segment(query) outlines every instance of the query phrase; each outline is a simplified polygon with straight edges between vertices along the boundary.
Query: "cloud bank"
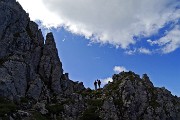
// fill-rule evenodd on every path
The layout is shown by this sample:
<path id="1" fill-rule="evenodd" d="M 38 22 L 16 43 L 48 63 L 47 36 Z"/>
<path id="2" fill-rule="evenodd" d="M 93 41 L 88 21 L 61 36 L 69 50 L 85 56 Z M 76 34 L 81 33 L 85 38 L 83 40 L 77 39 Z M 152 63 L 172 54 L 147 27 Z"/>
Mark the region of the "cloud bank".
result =
<path id="1" fill-rule="evenodd" d="M 148 54 L 153 53 L 154 50 L 150 50 L 142 46 L 136 48 L 136 44 L 142 39 L 137 39 L 135 38 L 148 37 L 157 34 L 159 30 L 167 25 L 167 23 L 171 22 L 176 25 L 180 17 L 180 8 L 179 10 L 180 2 L 177 0 L 84 0 L 86 1 L 78 0 L 30 0 L 32 1 L 24 0 L 18 0 L 29 13 L 32 20 L 41 20 L 43 25 L 47 27 L 56 27 L 63 26 L 69 31 L 76 34 L 82 35 L 91 40 L 91 42 L 99 43 L 104 44 L 111 44 L 118 48 L 121 48 L 132 52 L 132 46 L 138 50 L 133 50 L 133 51 L 141 53 Z M 170 30 L 166 35 L 159 39 L 154 41 L 151 41 L 151 45 L 159 44 L 159 48 L 162 53 L 168 53 L 173 51 L 180 47 L 179 42 L 180 40 L 175 38 L 170 35 L 175 30 Z M 167 48 L 168 46 L 160 44 L 162 41 L 171 41 L 171 45 L 169 44 L 169 47 L 173 48 Z M 178 33 L 180 29 L 174 28 Z M 176 47 L 172 47 L 173 44 Z"/>

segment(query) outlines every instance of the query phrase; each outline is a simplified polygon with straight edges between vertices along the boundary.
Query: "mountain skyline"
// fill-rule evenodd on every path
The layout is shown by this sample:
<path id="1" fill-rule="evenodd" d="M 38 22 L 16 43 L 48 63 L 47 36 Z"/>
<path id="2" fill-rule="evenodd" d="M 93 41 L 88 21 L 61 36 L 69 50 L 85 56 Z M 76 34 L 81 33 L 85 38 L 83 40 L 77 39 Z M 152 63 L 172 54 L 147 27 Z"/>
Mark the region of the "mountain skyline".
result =
<path id="1" fill-rule="evenodd" d="M 180 29 L 179 25 L 180 15 L 180 2 L 176 0 L 169 1 L 165 0 L 155 1 L 157 0 L 147 1 L 139 0 L 135 2 L 131 0 L 127 2 L 115 0 L 111 1 L 100 0 L 99 2 L 86 0 L 86 2 L 82 2 L 79 0 L 73 1 L 69 0 L 49 1 L 48 4 L 43 0 L 32 1 L 18 0 L 23 7 L 29 14 L 31 19 L 36 21 L 44 32 L 53 31 L 59 53 L 59 56 L 63 64 L 64 71 L 70 73 L 70 79 L 84 82 L 85 86 L 93 88 L 93 81 L 96 79 L 100 79 L 103 81 L 111 80 L 111 76 L 115 73 L 122 71 L 121 69 L 134 71 L 140 75 L 147 73 L 155 86 L 165 87 L 170 90 L 172 94 L 180 96 L 180 92 L 179 88 L 180 82 L 180 64 L 178 60 L 180 51 L 179 49 L 180 45 Z"/>

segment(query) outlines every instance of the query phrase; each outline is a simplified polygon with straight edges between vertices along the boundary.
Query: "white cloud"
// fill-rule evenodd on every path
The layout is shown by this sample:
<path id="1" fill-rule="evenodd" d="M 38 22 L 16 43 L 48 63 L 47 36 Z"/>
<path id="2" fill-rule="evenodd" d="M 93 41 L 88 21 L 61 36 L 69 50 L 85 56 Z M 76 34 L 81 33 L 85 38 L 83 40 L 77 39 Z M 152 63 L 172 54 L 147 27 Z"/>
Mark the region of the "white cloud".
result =
<path id="1" fill-rule="evenodd" d="M 152 46 L 155 45 L 161 46 L 160 47 L 160 51 L 165 54 L 168 53 L 175 51 L 176 49 L 180 47 L 180 26 L 178 25 L 173 28 L 175 29 L 173 29 L 169 32 L 163 37 L 158 40 L 152 41 L 153 40 L 148 40 L 148 41 Z"/>
<path id="2" fill-rule="evenodd" d="M 145 48 L 139 48 L 138 51 L 139 49 L 139 53 L 147 54 L 151 54 L 152 53 L 149 49 Z"/>
<path id="3" fill-rule="evenodd" d="M 22 6 L 26 11 L 27 12 L 29 13 L 31 20 L 36 21 L 36 20 L 38 21 L 40 20 L 42 22 L 43 26 L 47 27 L 48 28 L 53 27 L 57 27 L 62 25 L 63 23 L 63 22 L 57 14 L 52 11 L 48 9 L 47 8 L 43 2 L 42 0 L 17 0 Z"/>
<path id="4" fill-rule="evenodd" d="M 128 71 L 125 67 L 121 66 L 115 66 L 113 70 L 114 70 L 115 73 L 119 73 L 124 71 L 124 72 Z"/>
<path id="5" fill-rule="evenodd" d="M 102 83 L 102 85 L 104 85 L 108 83 L 108 82 L 112 82 L 113 81 L 111 77 L 107 77 L 109 78 L 101 79 Z"/>
<path id="6" fill-rule="evenodd" d="M 119 47 L 126 49 L 131 45 L 133 45 L 137 42 L 132 38 L 135 36 L 149 36 L 154 34 L 167 23 L 170 21 L 177 21 L 177 19 L 180 19 L 180 10 L 174 8 L 180 4 L 177 0 L 84 0 L 86 1 L 78 0 L 22 0 L 18 0 L 22 5 L 30 14 L 31 20 L 41 20 L 43 24 L 47 27 L 51 27 L 64 26 L 65 28 L 73 33 L 79 34 L 91 39 L 91 42 L 96 42 L 104 44 L 107 43 L 112 44 L 118 48 Z M 144 49 L 137 50 L 142 53 L 148 54 L 151 52 L 144 48 Z"/>
<path id="7" fill-rule="evenodd" d="M 128 50 L 124 52 L 129 55 L 133 55 L 137 53 L 144 54 L 148 54 L 149 55 L 155 52 L 153 51 L 152 51 L 146 48 L 140 47 L 142 48 L 135 48 L 132 50 Z M 149 40 L 148 39 L 148 41 L 149 41 Z"/>
<path id="8" fill-rule="evenodd" d="M 129 50 L 125 51 L 125 54 L 132 55 L 133 55 L 138 51 L 135 49 L 131 50 Z"/>

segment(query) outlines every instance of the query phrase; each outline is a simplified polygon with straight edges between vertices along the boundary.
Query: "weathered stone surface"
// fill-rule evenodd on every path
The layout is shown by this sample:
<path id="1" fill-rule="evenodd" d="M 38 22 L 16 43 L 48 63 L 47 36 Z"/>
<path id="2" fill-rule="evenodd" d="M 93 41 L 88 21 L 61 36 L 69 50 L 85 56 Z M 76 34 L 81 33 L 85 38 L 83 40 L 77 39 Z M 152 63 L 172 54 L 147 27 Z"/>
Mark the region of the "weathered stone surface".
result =
<path id="1" fill-rule="evenodd" d="M 57 50 L 53 35 L 52 33 L 48 33 L 46 37 L 45 45 L 44 46 L 43 50 L 43 54 L 41 58 L 39 72 L 44 81 L 46 85 L 56 93 L 58 94 L 62 92 L 61 88 L 61 84 L 60 81 L 61 77 L 63 74 L 62 64 L 59 59 Z"/>
<path id="2" fill-rule="evenodd" d="M 0 86 L 1 91 L 1 95 L 5 96 L 9 98 L 10 97 L 12 99 L 11 97 L 16 96 L 23 96 L 24 98 L 27 87 L 27 81 L 26 76 L 27 72 L 27 68 L 26 64 L 22 63 L 24 62 L 9 60 L 4 63 L 2 68 L 0 68 L 1 73 L 0 76 L 1 88 Z"/>
<path id="3" fill-rule="evenodd" d="M 113 101 L 113 98 L 109 98 L 109 99 L 104 101 L 104 103 L 102 107 L 104 109 L 102 113 L 101 111 L 101 115 L 103 116 L 100 116 L 104 118 L 104 120 L 115 119 L 115 120 L 119 120 L 117 112 L 119 112 L 116 108 Z"/>
<path id="4" fill-rule="evenodd" d="M 0 3 L 0 72 L 1 70 L 0 77 L 0 95 L 5 96 L 12 99 L 19 97 L 25 97 L 27 96 L 37 101 L 39 98 L 42 99 L 50 99 L 52 93 L 58 95 L 66 94 L 70 94 L 74 92 L 74 91 L 78 91 L 84 89 L 83 83 L 78 84 L 68 79 L 70 78 L 63 79 L 63 73 L 62 64 L 59 58 L 54 38 L 52 33 L 48 33 L 46 37 L 45 44 L 44 43 L 44 39 L 41 31 L 38 26 L 35 22 L 31 21 L 28 15 L 22 8 L 19 3 L 14 0 L 1 0 Z M 62 85 L 64 90 L 62 92 Z"/>
<path id="5" fill-rule="evenodd" d="M 13 96 L 17 95 L 17 92 L 13 83 L 12 76 L 9 74 L 7 69 L 5 68 L 0 68 L 0 96 L 3 96 L 8 98 L 12 100 L 13 100 Z"/>
<path id="6" fill-rule="evenodd" d="M 0 17 L 1 15 L 0 28 L 1 28 L 0 31 L 0 58 L 2 58 L 9 55 L 10 53 L 14 53 L 20 50 L 21 49 L 23 49 L 23 43 L 19 38 L 21 33 L 24 33 L 25 31 L 25 29 L 28 23 L 29 18 L 25 11 L 22 8 L 15 0 L 2 0 L 0 3 Z M 24 43 L 27 42 L 28 42 L 27 38 Z M 24 44 L 24 45 L 28 46 L 28 44 Z M 27 47 L 26 49 L 28 49 Z"/>
<path id="7" fill-rule="evenodd" d="M 147 75 L 148 74 L 143 74 L 142 81 L 143 79 L 144 85 L 147 85 L 147 87 L 154 87 L 153 83 L 152 83 Z"/>
<path id="8" fill-rule="evenodd" d="M 46 104 L 42 102 L 41 103 L 39 102 L 34 105 L 34 109 L 35 109 L 41 113 L 42 114 L 47 114 L 48 112 L 48 110 L 46 108 Z"/>
<path id="9" fill-rule="evenodd" d="M 38 75 L 34 81 L 31 82 L 33 83 L 30 83 L 30 86 L 27 93 L 27 96 L 34 99 L 34 100 L 38 101 L 39 98 L 42 91 L 43 86 L 43 82 L 42 81 L 39 77 Z"/>
<path id="10" fill-rule="evenodd" d="M 23 97 L 28 95 L 37 100 L 41 92 L 42 82 L 45 82 L 49 89 L 53 90 L 58 95 L 61 91 L 61 84 L 60 80 L 63 73 L 62 64 L 59 59 L 54 39 L 52 33 L 49 33 L 46 38 L 45 45 L 44 43 L 44 39 L 42 35 L 41 31 L 36 23 L 30 20 L 28 15 L 22 8 L 15 0 L 1 0 L 0 3 L 0 72 L 1 70 L 0 76 L 1 86 L 0 90 L 1 95 L 11 98 L 18 96 Z"/>
<path id="11" fill-rule="evenodd" d="M 162 119 L 171 119 L 175 120 L 180 119 L 178 115 L 180 112 L 180 103 L 179 98 L 176 97 L 172 95 L 169 91 L 164 88 L 158 88 L 154 87 L 148 76 L 145 74 L 142 79 L 139 76 L 132 72 L 122 72 L 124 73 L 117 74 L 113 76 L 113 82 L 109 84 L 104 88 L 106 94 L 110 92 L 110 95 L 107 96 L 113 98 L 113 102 L 115 105 L 116 111 L 118 118 L 116 118 L 116 115 L 114 115 L 113 119 L 130 119 L 134 120 L 138 119 L 142 119 L 146 120 L 151 119 L 155 119 L 159 120 Z M 104 120 L 108 118 L 107 116 L 111 116 L 112 112 L 106 112 L 106 116 L 104 116 L 104 110 L 109 109 L 110 109 L 108 105 L 110 105 L 113 109 L 113 104 L 109 104 L 105 106 L 102 107 L 105 109 L 100 112 Z M 108 101 L 112 101 L 112 99 Z"/>

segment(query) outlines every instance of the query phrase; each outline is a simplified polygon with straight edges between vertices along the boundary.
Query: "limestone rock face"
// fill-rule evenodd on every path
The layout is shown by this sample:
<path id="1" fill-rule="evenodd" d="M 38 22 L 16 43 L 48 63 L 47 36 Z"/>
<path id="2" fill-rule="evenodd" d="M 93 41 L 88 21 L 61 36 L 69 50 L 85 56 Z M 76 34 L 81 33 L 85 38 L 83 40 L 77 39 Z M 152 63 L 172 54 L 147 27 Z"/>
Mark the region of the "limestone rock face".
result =
<path id="1" fill-rule="evenodd" d="M 21 97 L 25 97 L 30 81 L 34 81 L 36 79 L 35 77 L 37 73 L 38 66 L 41 56 L 41 49 L 43 45 L 43 37 L 41 32 L 38 28 L 37 24 L 31 21 L 30 20 L 27 13 L 23 10 L 21 6 L 14 0 L 1 0 L 0 3 L 0 52 L 0 62 L 1 60 L 0 68 L 2 72 L 0 73 L 1 79 L 0 77 L 1 85 L 0 90 L 3 95 L 8 97 L 12 99 L 18 96 Z"/>
<path id="2" fill-rule="evenodd" d="M 148 76 L 146 74 L 141 78 L 136 74 L 130 71 L 131 72 L 123 72 L 119 74 L 114 75 L 113 78 L 113 82 L 106 85 L 103 91 L 107 94 L 107 97 L 111 97 L 110 101 L 109 99 L 105 99 L 106 101 L 106 105 L 104 102 L 104 108 L 100 113 L 103 117 L 103 119 L 133 119 L 131 120 L 144 119 L 142 120 L 155 119 L 159 120 L 162 119 L 171 119 L 176 120 L 180 119 L 179 117 L 180 111 L 180 100 L 177 96 L 173 96 L 169 91 L 164 88 L 158 88 L 154 87 Z M 115 108 L 113 109 L 117 108 L 116 109 L 117 116 L 116 114 L 112 116 L 111 109 Z M 110 109 L 109 113 L 103 114 L 105 109 Z M 107 106 L 107 104 L 107 100 L 110 102 Z"/>
<path id="3" fill-rule="evenodd" d="M 37 77 L 33 82 L 32 80 L 32 84 L 31 82 L 29 88 L 27 92 L 27 96 L 31 97 L 35 100 L 38 101 L 39 98 L 41 94 L 43 87 L 43 83 L 41 79 L 37 76 Z"/>
<path id="4" fill-rule="evenodd" d="M 46 37 L 45 45 L 44 45 L 43 49 L 43 53 L 41 58 L 39 72 L 45 83 L 46 84 L 47 84 L 50 89 L 51 89 L 56 93 L 60 93 L 62 92 L 61 88 L 61 84 L 60 81 L 61 77 L 63 74 L 62 64 L 59 59 L 57 50 L 53 35 L 51 34 L 53 33 L 48 33 Z"/>
<path id="5" fill-rule="evenodd" d="M 48 33 L 46 37 L 45 44 L 44 43 L 44 38 L 41 31 L 36 23 L 30 20 L 29 15 L 24 11 L 19 3 L 14 0 L 1 0 L 0 3 L 0 72 L 0 96 L 4 96 L 12 100 L 19 98 L 26 97 L 31 98 L 37 101 L 40 99 L 46 99 L 52 96 L 52 94 L 61 95 L 63 94 L 62 88 L 63 84 L 66 84 L 68 88 L 72 88 L 70 93 L 74 92 L 74 88 L 75 82 L 69 80 L 69 78 L 62 82 L 61 83 L 63 74 L 62 64 L 59 58 L 54 38 L 52 33 Z M 81 88 L 84 89 L 83 84 Z"/>

